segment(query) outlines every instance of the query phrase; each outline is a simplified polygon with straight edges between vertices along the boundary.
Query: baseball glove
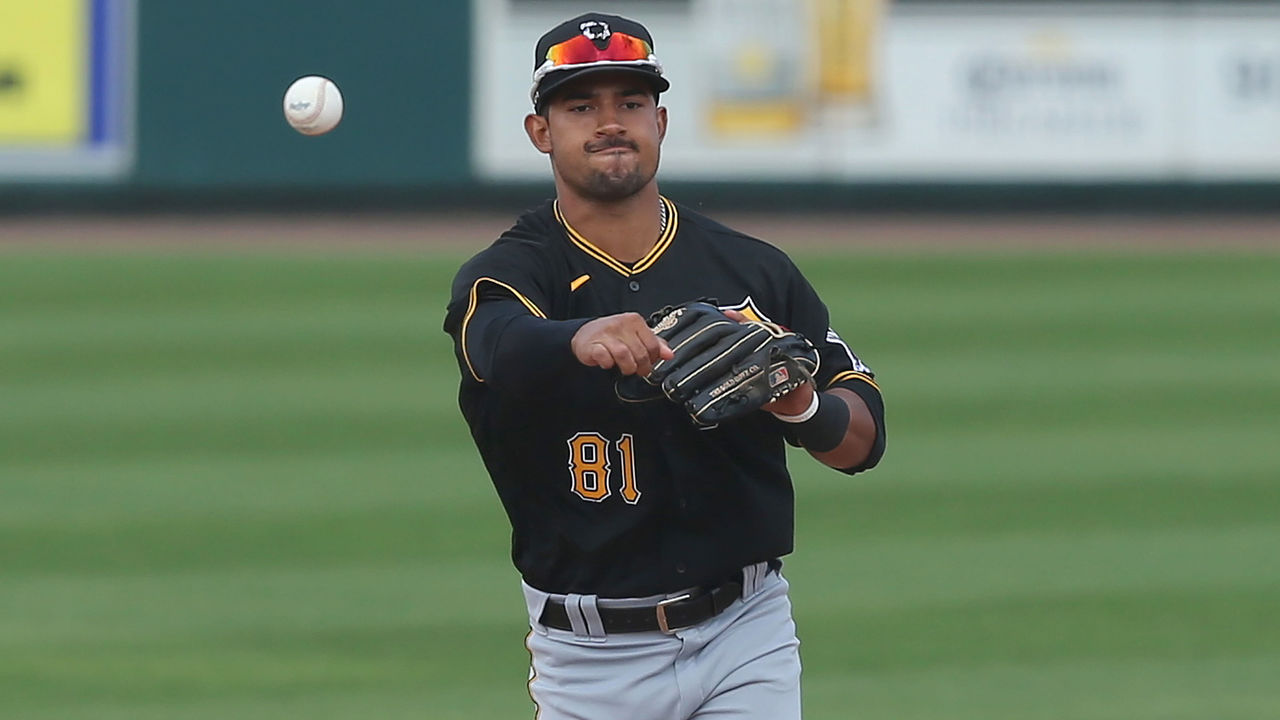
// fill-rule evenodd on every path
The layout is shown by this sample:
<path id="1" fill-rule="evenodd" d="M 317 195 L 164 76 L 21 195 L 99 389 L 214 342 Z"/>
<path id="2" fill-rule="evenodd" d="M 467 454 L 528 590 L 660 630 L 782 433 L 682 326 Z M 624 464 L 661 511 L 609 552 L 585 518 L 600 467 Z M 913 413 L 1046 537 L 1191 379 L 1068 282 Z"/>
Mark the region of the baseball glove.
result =
<path id="1" fill-rule="evenodd" d="M 674 359 L 657 361 L 649 375 L 641 379 L 624 378 L 617 383 L 618 396 L 631 402 L 657 397 L 657 391 L 685 409 L 696 424 L 710 426 L 734 419 L 756 410 L 810 380 L 818 366 L 818 354 L 813 345 L 801 335 L 773 323 L 754 321 L 740 323 L 728 317 L 712 302 L 701 300 L 661 309 L 649 318 L 649 326 L 672 348 Z"/>

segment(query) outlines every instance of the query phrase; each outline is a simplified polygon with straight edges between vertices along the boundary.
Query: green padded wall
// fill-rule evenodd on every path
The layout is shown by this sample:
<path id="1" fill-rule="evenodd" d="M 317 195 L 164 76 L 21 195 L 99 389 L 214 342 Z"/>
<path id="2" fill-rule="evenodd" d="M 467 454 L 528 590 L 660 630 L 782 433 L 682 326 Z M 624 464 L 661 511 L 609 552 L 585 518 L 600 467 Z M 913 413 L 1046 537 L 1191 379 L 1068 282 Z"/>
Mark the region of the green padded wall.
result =
<path id="1" fill-rule="evenodd" d="M 368 186 L 438 185 L 469 181 L 469 3 L 465 0 L 220 0 L 213 2 L 139 1 L 138 186 L 169 189 L 185 187 Z M 283 92 L 292 80 L 307 73 L 331 76 L 343 91 L 347 111 L 341 126 L 328 136 L 309 138 L 296 133 L 284 123 L 281 108 Z"/>

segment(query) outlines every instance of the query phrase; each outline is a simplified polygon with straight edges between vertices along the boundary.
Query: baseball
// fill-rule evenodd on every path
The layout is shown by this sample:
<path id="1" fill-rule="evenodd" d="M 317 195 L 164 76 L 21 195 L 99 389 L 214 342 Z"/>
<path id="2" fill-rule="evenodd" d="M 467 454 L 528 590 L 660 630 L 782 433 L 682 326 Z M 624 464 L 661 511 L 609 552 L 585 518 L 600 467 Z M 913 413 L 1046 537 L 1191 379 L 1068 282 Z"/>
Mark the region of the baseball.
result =
<path id="1" fill-rule="evenodd" d="M 340 122 L 344 109 L 342 96 L 336 84 L 327 78 L 319 76 L 304 76 L 291 83 L 284 96 L 283 107 L 286 120 L 296 130 L 305 135 L 321 135 L 334 129 Z"/>

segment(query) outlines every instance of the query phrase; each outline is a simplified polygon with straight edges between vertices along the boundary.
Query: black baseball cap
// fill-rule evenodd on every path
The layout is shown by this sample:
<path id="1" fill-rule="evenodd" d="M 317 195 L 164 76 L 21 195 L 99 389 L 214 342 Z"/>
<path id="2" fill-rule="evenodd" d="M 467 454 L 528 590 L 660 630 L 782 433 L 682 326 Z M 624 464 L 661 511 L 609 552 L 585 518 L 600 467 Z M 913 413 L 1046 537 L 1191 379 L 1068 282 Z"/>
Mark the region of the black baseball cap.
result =
<path id="1" fill-rule="evenodd" d="M 667 90 L 670 84 L 663 76 L 663 68 L 653 53 L 653 40 L 648 30 L 638 22 L 619 16 L 592 12 L 584 14 L 561 23 L 543 35 L 536 44 L 531 98 L 536 111 L 540 111 L 545 101 L 558 88 L 573 79 L 586 74 L 605 71 L 627 71 L 643 75 L 652 85 L 656 94 Z"/>

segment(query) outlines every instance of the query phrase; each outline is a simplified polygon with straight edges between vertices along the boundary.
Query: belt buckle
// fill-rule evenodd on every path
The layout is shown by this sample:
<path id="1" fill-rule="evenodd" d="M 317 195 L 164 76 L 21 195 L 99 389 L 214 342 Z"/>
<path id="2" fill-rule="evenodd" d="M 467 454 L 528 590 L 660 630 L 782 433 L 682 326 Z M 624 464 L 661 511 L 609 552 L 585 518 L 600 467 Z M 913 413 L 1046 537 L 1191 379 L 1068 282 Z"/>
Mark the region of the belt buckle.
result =
<path id="1" fill-rule="evenodd" d="M 670 628 L 666 614 L 666 607 L 671 604 L 690 599 L 692 596 L 689 592 L 675 597 L 668 598 L 658 602 L 655 609 L 659 630 L 665 634 L 672 634 L 676 631 L 684 627 Z"/>

